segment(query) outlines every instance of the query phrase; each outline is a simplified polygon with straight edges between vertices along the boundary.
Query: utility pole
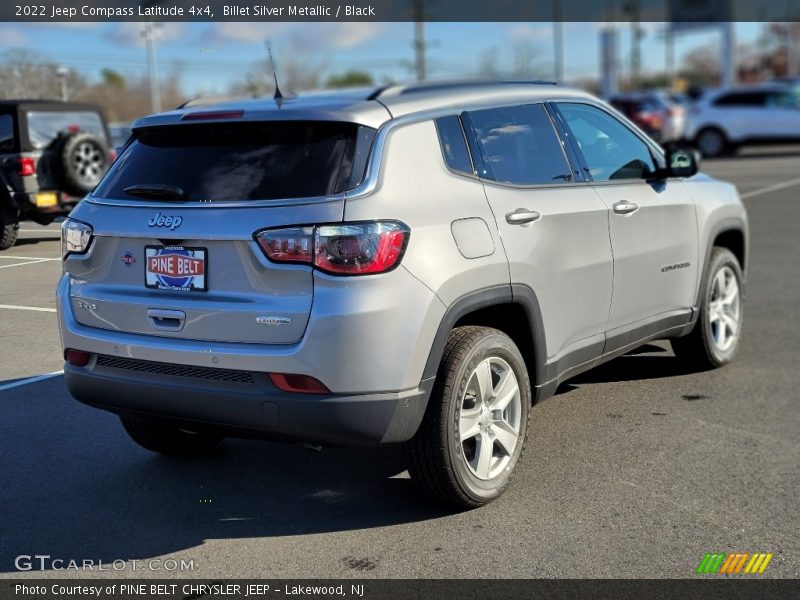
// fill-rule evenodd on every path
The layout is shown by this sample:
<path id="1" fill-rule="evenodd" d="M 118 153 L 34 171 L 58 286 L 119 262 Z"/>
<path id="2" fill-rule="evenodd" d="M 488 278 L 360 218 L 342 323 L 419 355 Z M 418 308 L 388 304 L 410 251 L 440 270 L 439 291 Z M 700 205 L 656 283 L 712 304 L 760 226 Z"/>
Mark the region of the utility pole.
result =
<path id="1" fill-rule="evenodd" d="M 155 27 L 152 21 L 145 21 L 142 35 L 145 41 L 148 68 L 149 84 L 151 99 L 151 110 L 155 113 L 160 112 L 162 107 L 160 85 L 158 73 L 155 46 Z"/>
<path id="2" fill-rule="evenodd" d="M 722 78 L 722 85 L 727 87 L 735 84 L 736 80 L 735 49 L 735 41 L 734 24 L 730 22 L 721 23 L 722 31 L 722 46 L 721 50 Z"/>
<path id="3" fill-rule="evenodd" d="M 427 76 L 426 69 L 426 47 L 424 27 L 424 0 L 414 0 L 414 39 L 415 61 L 415 70 L 417 81 L 425 81 Z"/>
<path id="4" fill-rule="evenodd" d="M 673 89 L 675 88 L 676 81 L 675 60 L 675 34 L 671 23 L 666 25 L 664 42 L 665 44 L 665 65 L 666 77 L 669 87 Z"/>
<path id="5" fill-rule="evenodd" d="M 553 0 L 553 16 L 554 20 L 553 25 L 554 55 L 554 78 L 557 83 L 562 83 L 564 78 L 564 56 L 563 33 L 563 27 L 561 5 L 561 0 Z"/>
<path id="6" fill-rule="evenodd" d="M 64 102 L 68 101 L 69 98 L 68 85 L 67 79 L 69 74 L 69 69 L 62 66 L 57 69 L 57 75 L 60 85 L 61 100 Z"/>

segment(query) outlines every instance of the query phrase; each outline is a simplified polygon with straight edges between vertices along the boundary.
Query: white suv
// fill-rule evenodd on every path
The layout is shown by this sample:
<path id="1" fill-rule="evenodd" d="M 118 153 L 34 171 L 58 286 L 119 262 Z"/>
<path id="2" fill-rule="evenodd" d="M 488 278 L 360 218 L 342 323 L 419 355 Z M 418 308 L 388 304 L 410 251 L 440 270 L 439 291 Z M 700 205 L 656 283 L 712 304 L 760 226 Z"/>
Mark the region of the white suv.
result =
<path id="1" fill-rule="evenodd" d="M 733 152 L 739 146 L 748 144 L 794 143 L 800 141 L 800 98 L 790 86 L 779 84 L 767 84 L 756 86 L 743 86 L 716 90 L 703 96 L 691 109 L 686 128 L 686 138 L 694 143 L 705 157 L 715 157 Z"/>

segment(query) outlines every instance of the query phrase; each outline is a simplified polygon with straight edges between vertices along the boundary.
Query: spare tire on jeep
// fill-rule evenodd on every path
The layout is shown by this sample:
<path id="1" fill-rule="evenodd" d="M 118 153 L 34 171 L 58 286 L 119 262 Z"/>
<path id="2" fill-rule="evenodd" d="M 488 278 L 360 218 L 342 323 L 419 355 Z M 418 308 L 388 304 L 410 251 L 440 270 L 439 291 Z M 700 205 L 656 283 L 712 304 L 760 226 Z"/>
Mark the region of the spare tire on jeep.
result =
<path id="1" fill-rule="evenodd" d="M 93 190 L 107 170 L 110 163 L 108 150 L 101 140 L 89 133 L 83 132 L 76 132 L 60 136 L 54 140 L 52 150 L 52 168 L 60 188 L 67 193 L 77 196 L 84 196 Z"/>

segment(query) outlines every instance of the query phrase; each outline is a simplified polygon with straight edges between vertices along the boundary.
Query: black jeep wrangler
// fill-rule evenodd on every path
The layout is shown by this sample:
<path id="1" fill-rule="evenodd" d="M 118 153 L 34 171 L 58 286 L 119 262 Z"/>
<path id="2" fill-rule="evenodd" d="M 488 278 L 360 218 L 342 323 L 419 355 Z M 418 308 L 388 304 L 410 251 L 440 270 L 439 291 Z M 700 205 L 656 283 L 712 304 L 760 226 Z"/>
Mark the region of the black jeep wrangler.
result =
<path id="1" fill-rule="evenodd" d="M 43 225 L 51 223 L 55 218 L 66 215 L 79 200 L 94 188 L 114 158 L 110 145 L 110 136 L 106 122 L 100 109 L 95 105 L 66 102 L 31 100 L 2 100 L 0 104 L 0 251 L 15 245 L 20 220 L 28 219 Z"/>

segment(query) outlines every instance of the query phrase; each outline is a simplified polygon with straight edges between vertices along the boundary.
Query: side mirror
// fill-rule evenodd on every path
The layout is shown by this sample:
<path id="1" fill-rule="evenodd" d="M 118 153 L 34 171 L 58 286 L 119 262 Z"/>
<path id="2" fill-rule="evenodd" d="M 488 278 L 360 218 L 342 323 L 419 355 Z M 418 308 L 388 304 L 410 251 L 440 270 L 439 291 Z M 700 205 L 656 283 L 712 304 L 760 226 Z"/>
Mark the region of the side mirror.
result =
<path id="1" fill-rule="evenodd" d="M 667 150 L 666 154 L 667 168 L 667 175 L 670 177 L 690 177 L 694 175 L 699 171 L 700 155 L 697 150 L 690 148 L 674 148 Z"/>

